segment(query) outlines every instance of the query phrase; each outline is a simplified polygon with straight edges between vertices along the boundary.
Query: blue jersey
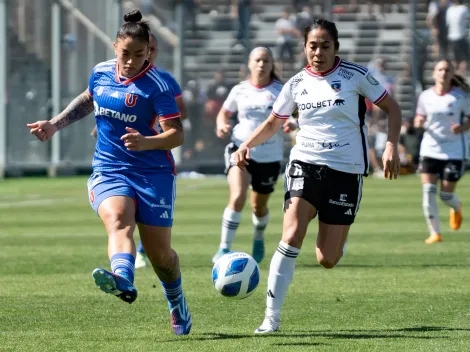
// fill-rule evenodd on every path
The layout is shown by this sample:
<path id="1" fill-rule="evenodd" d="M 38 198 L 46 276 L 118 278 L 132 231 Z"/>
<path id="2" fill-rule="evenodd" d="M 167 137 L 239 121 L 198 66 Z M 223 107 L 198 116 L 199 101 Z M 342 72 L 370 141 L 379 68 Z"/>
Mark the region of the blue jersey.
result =
<path id="1" fill-rule="evenodd" d="M 94 172 L 108 172 L 126 170 L 147 172 L 164 171 L 175 172 L 173 156 L 170 151 L 163 150 L 141 151 L 128 151 L 120 137 L 127 133 L 125 127 L 131 127 L 144 136 L 152 136 L 163 132 L 159 122 L 167 119 L 180 118 L 180 113 L 175 101 L 173 89 L 152 64 L 148 63 L 141 73 L 130 79 L 124 80 L 119 77 L 116 59 L 97 64 L 94 68 L 89 81 L 89 93 L 93 98 L 98 135 L 93 164 Z"/>
<path id="2" fill-rule="evenodd" d="M 171 73 L 160 68 L 155 67 L 160 76 L 167 82 L 172 89 L 174 93 L 175 98 L 178 97 L 182 96 L 182 91 L 180 86 L 177 82 L 176 80 Z"/>

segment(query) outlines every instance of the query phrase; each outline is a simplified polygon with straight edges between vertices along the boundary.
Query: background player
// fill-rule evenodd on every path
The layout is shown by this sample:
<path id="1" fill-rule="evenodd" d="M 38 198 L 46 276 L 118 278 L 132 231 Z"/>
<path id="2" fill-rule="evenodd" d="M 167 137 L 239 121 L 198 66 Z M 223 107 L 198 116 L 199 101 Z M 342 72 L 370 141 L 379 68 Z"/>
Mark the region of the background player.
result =
<path id="1" fill-rule="evenodd" d="M 362 175 L 368 174 L 367 129 L 364 121 L 366 112 L 365 97 L 373 102 L 389 115 L 388 141 L 383 156 L 385 178 L 397 178 L 399 171 L 398 142 L 401 124 L 401 112 L 398 104 L 364 67 L 343 60 L 336 55 L 339 49 L 338 32 L 335 24 L 323 19 L 317 19 L 304 31 L 304 49 L 309 65 L 286 83 L 274 105 L 272 113 L 239 148 L 235 155 L 240 168 L 246 168 L 251 161 L 251 148 L 261 144 L 272 136 L 296 108 L 299 112 L 299 131 L 286 168 L 284 214 L 282 239 L 271 261 L 267 291 L 267 307 L 264 322 L 254 333 L 267 333 L 277 331 L 280 324 L 280 311 L 293 276 L 296 259 L 300 251 L 310 221 L 319 215 L 319 226 L 316 247 L 317 260 L 324 268 L 333 268 L 342 257 L 349 230 L 358 211 L 362 193 Z"/>
<path id="2" fill-rule="evenodd" d="M 430 244 L 442 241 L 436 196 L 437 190 L 437 181 L 441 179 L 440 197 L 442 201 L 450 207 L 450 228 L 457 231 L 460 227 L 462 222 L 462 206 L 455 193 L 456 186 L 458 181 L 464 173 L 465 161 L 468 157 L 468 135 L 464 132 L 470 129 L 470 103 L 468 95 L 470 89 L 466 81 L 461 76 L 454 74 L 454 68 L 449 60 L 441 60 L 435 65 L 433 73 L 435 85 L 421 93 L 418 101 L 416 116 L 414 122 L 415 127 L 426 129 L 420 146 L 420 164 L 419 168 L 423 190 L 423 209 L 430 235 L 424 243 Z"/>
<path id="3" fill-rule="evenodd" d="M 126 23 L 119 29 L 114 45 L 117 58 L 97 65 L 93 70 L 87 90 L 73 101 L 63 112 L 49 121 L 39 121 L 28 125 L 34 135 L 42 141 L 48 140 L 59 130 L 95 111 L 98 136 L 93 163 L 93 173 L 88 182 L 89 197 L 91 205 L 105 225 L 108 235 L 108 251 L 112 272 L 99 268 L 95 269 L 92 274 L 96 284 L 103 291 L 117 296 L 131 304 L 137 297 L 137 291 L 133 284 L 134 278 L 135 247 L 133 233 L 137 223 L 148 256 L 160 280 L 169 306 L 172 326 L 176 335 L 189 334 L 192 322 L 182 289 L 178 255 L 171 247 L 171 231 L 176 186 L 174 163 L 170 150 L 182 144 L 184 137 L 179 111 L 174 98 L 174 93 L 148 60 L 149 29 L 147 23 L 141 22 L 142 14 L 136 10 L 124 15 Z"/>
<path id="4" fill-rule="evenodd" d="M 283 143 L 284 139 L 281 129 L 268 141 L 252 150 L 252 159 L 249 166 L 244 170 L 234 167 L 233 153 L 237 150 L 239 145 L 248 138 L 251 134 L 271 113 L 273 104 L 282 89 L 282 85 L 276 77 L 272 52 L 268 49 L 261 46 L 252 50 L 249 56 L 248 65 L 250 72 L 249 79 L 238 84 L 231 91 L 217 117 L 217 126 L 216 133 L 219 138 L 226 138 L 230 133 L 232 127 L 228 122 L 233 113 L 238 112 L 238 124 L 234 127 L 231 139 L 225 150 L 225 159 L 227 176 L 230 189 L 230 197 L 229 202 L 223 213 L 220 246 L 212 260 L 214 264 L 220 256 L 229 252 L 232 242 L 241 219 L 242 210 L 246 200 L 248 187 L 251 182 L 252 188 L 251 196 L 252 220 L 254 228 L 253 257 L 258 263 L 264 258 L 264 233 L 269 220 L 269 211 L 267 205 L 270 196 L 273 191 L 280 172 L 283 153 Z M 286 132 L 290 131 L 290 127 L 286 120 Z"/>

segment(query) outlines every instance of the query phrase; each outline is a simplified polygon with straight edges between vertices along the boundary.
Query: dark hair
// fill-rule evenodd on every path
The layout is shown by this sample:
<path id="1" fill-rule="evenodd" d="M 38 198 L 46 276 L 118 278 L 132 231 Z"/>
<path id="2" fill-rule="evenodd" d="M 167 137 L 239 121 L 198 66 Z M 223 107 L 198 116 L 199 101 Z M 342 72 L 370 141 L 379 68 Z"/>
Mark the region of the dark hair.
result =
<path id="1" fill-rule="evenodd" d="M 272 65 L 272 69 L 270 73 L 270 78 L 273 80 L 281 81 L 275 71 L 276 71 L 274 60 L 274 56 L 272 50 L 267 47 L 255 47 L 251 52 L 249 56 L 249 60 L 251 57 L 251 56 L 255 50 L 259 49 L 263 49 L 267 51 L 271 58 L 273 62 Z"/>
<path id="2" fill-rule="evenodd" d="M 124 39 L 129 37 L 133 39 L 142 41 L 147 43 L 149 42 L 150 30 L 149 25 L 145 22 L 141 21 L 143 16 L 139 10 L 134 10 L 124 15 L 124 19 L 126 23 L 123 24 L 118 31 L 116 38 L 120 39 Z"/>
<path id="3" fill-rule="evenodd" d="M 451 85 L 460 89 L 469 95 L 470 91 L 470 86 L 467 80 L 462 76 L 454 73 L 450 83 Z M 455 69 L 453 64 L 452 63 L 449 59 L 442 59 L 437 62 L 434 66 L 435 67 L 440 62 L 445 62 L 450 66 Z"/>
<path id="4" fill-rule="evenodd" d="M 335 49 L 338 50 L 340 46 L 340 44 L 338 38 L 338 31 L 334 22 L 331 22 L 325 19 L 319 18 L 320 19 L 315 19 L 309 26 L 305 27 L 304 32 L 304 47 L 306 47 L 308 34 L 312 31 L 318 29 L 323 29 L 327 31 L 333 39 L 334 41 Z"/>

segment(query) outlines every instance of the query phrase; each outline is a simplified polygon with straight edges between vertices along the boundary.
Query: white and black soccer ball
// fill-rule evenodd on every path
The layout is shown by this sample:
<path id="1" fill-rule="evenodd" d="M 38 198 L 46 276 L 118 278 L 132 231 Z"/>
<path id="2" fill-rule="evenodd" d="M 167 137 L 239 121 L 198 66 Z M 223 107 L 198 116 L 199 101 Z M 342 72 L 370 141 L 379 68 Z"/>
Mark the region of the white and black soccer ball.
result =
<path id="1" fill-rule="evenodd" d="M 257 263 L 253 257 L 243 252 L 229 252 L 219 258 L 213 266 L 212 275 L 212 281 L 217 291 L 226 297 L 238 299 L 242 299 L 251 295 L 255 290 L 259 283 L 259 268 Z"/>

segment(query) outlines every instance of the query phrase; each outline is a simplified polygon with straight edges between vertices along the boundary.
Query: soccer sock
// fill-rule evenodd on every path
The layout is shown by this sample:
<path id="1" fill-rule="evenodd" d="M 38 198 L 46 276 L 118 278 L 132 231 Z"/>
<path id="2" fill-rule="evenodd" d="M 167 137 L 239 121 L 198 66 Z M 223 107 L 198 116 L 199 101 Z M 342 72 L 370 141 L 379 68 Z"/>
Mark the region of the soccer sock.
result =
<path id="1" fill-rule="evenodd" d="M 440 198 L 443 202 L 456 211 L 458 211 L 460 207 L 460 203 L 455 193 L 449 192 L 445 192 L 441 191 L 440 194 Z"/>
<path id="2" fill-rule="evenodd" d="M 440 226 L 438 213 L 438 209 L 436 199 L 436 191 L 437 187 L 433 184 L 423 184 L 423 210 L 427 223 L 430 234 L 436 234 L 440 233 Z"/>
<path id="3" fill-rule="evenodd" d="M 114 273 L 119 276 L 123 277 L 132 283 L 134 282 L 134 275 L 135 259 L 133 255 L 128 253 L 115 253 L 111 258 L 111 268 Z"/>
<path id="4" fill-rule="evenodd" d="M 267 303 L 266 316 L 273 317 L 278 321 L 280 318 L 280 311 L 284 302 L 287 293 L 288 287 L 293 277 L 295 267 L 296 259 L 301 249 L 290 246 L 281 240 L 271 261 L 268 280 L 267 297 Z"/>
<path id="5" fill-rule="evenodd" d="M 181 275 L 176 281 L 168 283 L 161 281 L 160 280 L 163 290 L 164 294 L 168 301 L 170 302 L 174 301 L 179 298 L 179 297 L 182 293 L 182 282 Z"/>
<path id="6" fill-rule="evenodd" d="M 141 242 L 140 240 L 139 245 L 137 249 L 137 252 L 143 254 L 145 254 L 144 247 L 143 249 L 142 240 Z"/>
<path id="7" fill-rule="evenodd" d="M 220 248 L 230 249 L 232 242 L 241 219 L 241 212 L 236 212 L 229 208 L 225 208 L 223 215 L 222 223 L 221 236 Z"/>
<path id="8" fill-rule="evenodd" d="M 253 212 L 252 216 L 252 220 L 254 227 L 254 235 L 253 239 L 256 241 L 264 240 L 264 233 L 267 225 L 269 221 L 269 210 L 264 217 L 257 217 Z"/>

